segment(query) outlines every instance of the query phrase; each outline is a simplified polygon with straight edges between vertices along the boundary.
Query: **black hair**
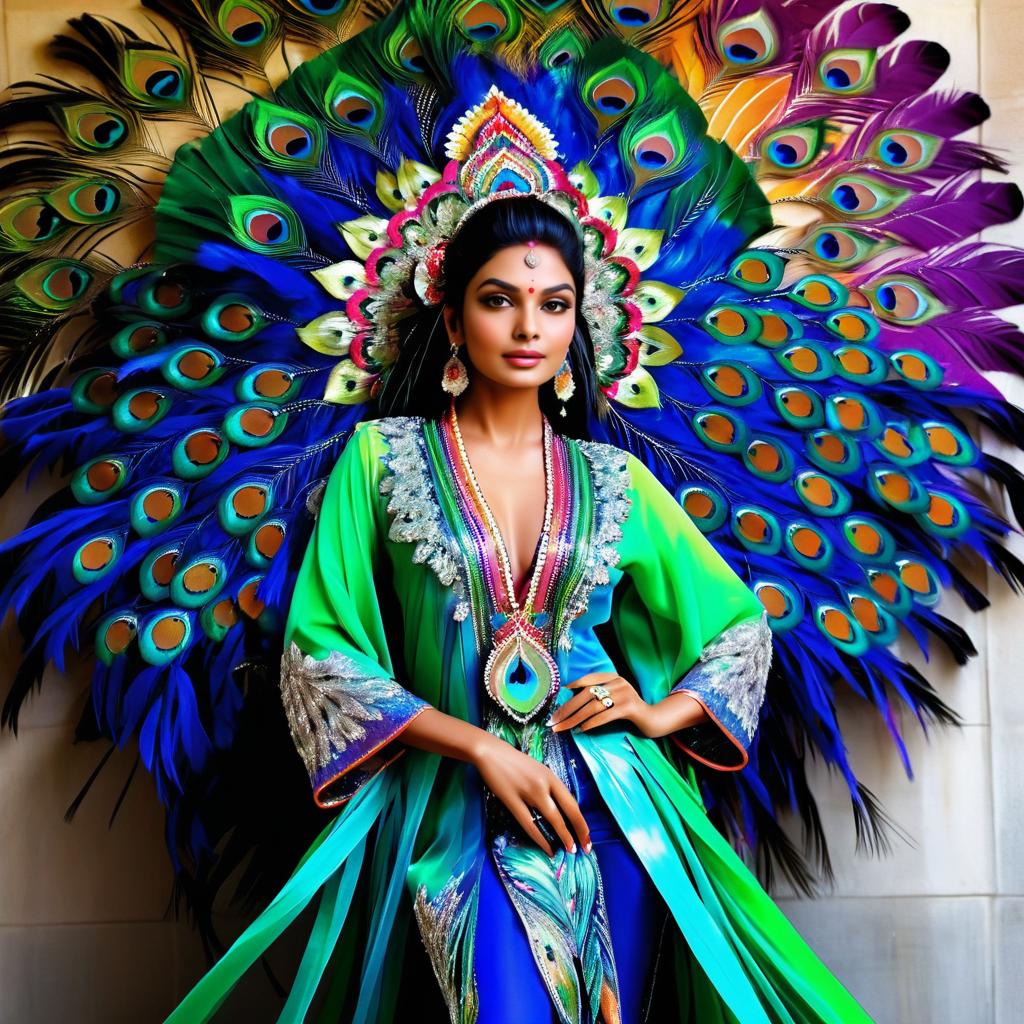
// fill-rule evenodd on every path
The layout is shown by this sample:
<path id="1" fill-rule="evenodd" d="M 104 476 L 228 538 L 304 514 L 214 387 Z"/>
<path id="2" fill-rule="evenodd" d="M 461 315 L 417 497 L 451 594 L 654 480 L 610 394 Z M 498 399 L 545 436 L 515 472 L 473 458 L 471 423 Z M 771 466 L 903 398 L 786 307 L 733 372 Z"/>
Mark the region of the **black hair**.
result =
<path id="1" fill-rule="evenodd" d="M 532 240 L 557 248 L 571 274 L 576 290 L 576 328 L 567 354 L 576 388 L 572 397 L 565 402 L 566 416 L 560 416 L 562 406 L 550 381 L 539 389 L 539 407 L 559 434 L 589 440 L 591 415 L 600 415 L 606 404 L 596 382 L 592 340 L 581 308 L 584 291 L 584 256 L 582 242 L 575 226 L 549 204 L 531 195 L 490 201 L 469 217 L 446 247 L 443 267 L 445 302 L 461 315 L 467 285 L 480 267 L 502 249 Z M 372 405 L 369 416 L 418 415 L 437 420 L 447 409 L 451 398 L 441 387 L 442 370 L 451 353 L 441 307 L 424 307 L 399 323 L 399 354 Z M 463 345 L 458 356 L 466 363 L 472 387 L 472 364 Z"/>

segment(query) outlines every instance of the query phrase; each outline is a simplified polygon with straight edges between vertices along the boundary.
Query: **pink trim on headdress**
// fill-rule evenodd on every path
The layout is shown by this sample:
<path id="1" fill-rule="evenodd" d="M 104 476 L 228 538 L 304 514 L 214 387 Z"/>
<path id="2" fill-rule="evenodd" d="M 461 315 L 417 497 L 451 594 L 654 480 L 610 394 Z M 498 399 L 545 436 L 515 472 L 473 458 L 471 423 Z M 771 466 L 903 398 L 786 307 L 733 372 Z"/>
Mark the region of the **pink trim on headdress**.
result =
<path id="1" fill-rule="evenodd" d="M 358 329 L 372 327 L 372 323 L 364 314 L 361 307 L 364 300 L 374 294 L 369 288 L 362 288 L 353 293 L 346 302 L 345 309 L 346 316 Z"/>
<path id="2" fill-rule="evenodd" d="M 626 272 L 628 276 L 627 283 L 623 286 L 621 294 L 627 296 L 633 293 L 640 280 L 640 272 L 635 262 L 627 257 L 617 256 L 606 257 L 606 261 L 611 264 L 622 267 Z"/>
<path id="3" fill-rule="evenodd" d="M 376 221 L 381 237 L 365 258 L 365 284 L 345 301 L 345 313 L 355 330 L 348 353 L 355 366 L 372 371 L 392 345 L 394 324 L 415 306 L 417 298 L 432 307 L 445 302 L 443 272 L 447 247 L 469 219 L 484 206 L 499 199 L 532 197 L 548 203 L 567 219 L 582 240 L 586 228 L 600 237 L 600 253 L 587 246 L 588 295 L 594 259 L 616 269 L 589 299 L 595 346 L 615 347 L 616 380 L 599 385 L 610 398 L 616 394 L 619 380 L 639 367 L 643 315 L 639 306 L 629 298 L 642 280 L 638 263 L 624 255 L 614 255 L 620 234 L 605 218 L 591 214 L 587 197 L 574 186 L 568 172 L 557 160 L 557 144 L 549 129 L 523 107 L 493 86 L 485 99 L 456 124 L 448 138 L 448 159 L 438 180 L 427 186 L 410 206 Z M 606 323 L 597 313 L 612 306 L 621 311 L 621 320 L 614 318 Z M 402 282 L 390 271 L 381 280 L 382 261 L 394 266 Z M 447 196 L 454 197 L 449 209 L 438 205 Z M 525 242 L 531 250 L 541 243 L 535 238 Z"/>

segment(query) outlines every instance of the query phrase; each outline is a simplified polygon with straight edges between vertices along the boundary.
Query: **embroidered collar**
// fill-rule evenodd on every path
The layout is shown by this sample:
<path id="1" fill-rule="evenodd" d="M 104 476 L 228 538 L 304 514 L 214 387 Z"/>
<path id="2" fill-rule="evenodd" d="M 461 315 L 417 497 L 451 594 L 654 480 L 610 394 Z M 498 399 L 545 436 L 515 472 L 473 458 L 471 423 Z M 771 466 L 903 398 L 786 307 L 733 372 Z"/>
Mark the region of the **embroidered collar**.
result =
<path id="1" fill-rule="evenodd" d="M 416 543 L 412 562 L 428 564 L 443 586 L 451 588 L 458 599 L 452 616 L 461 622 L 469 613 L 462 552 L 446 524 L 432 483 L 422 430 L 424 418 L 419 416 L 381 418 L 375 422 L 380 432 L 388 441 L 389 451 L 381 456 L 388 473 L 381 478 L 379 486 L 380 493 L 391 496 L 386 510 L 393 515 L 388 537 L 394 541 Z"/>
<path id="2" fill-rule="evenodd" d="M 590 463 L 594 500 L 594 514 L 593 531 L 588 545 L 586 566 L 569 602 L 569 610 L 560 627 L 556 645 L 566 650 L 571 649 L 570 627 L 573 620 L 586 611 L 591 593 L 596 586 L 607 584 L 610 580 L 609 569 L 617 564 L 621 557 L 616 543 L 622 539 L 622 525 L 628 516 L 632 501 L 628 494 L 630 479 L 628 455 L 625 451 L 609 444 L 593 441 L 577 441 L 576 445 Z"/>
<path id="3" fill-rule="evenodd" d="M 424 434 L 425 417 L 419 416 L 385 417 L 374 422 L 390 448 L 380 457 L 388 472 L 380 479 L 380 492 L 389 496 L 387 510 L 393 517 L 388 533 L 391 540 L 416 544 L 412 561 L 429 565 L 442 585 L 451 589 L 457 598 L 452 617 L 460 621 L 471 612 L 472 570 L 466 563 L 467 553 L 457 539 L 447 519 L 432 476 L 430 455 Z M 585 522 L 577 522 L 571 533 L 574 555 L 565 573 L 566 592 L 560 596 L 555 609 L 555 646 L 568 650 L 572 647 L 571 623 L 586 611 L 592 589 L 610 582 L 609 570 L 621 558 L 616 544 L 622 537 L 621 527 L 629 512 L 631 501 L 627 493 L 630 479 L 627 452 L 603 442 L 567 440 L 567 451 L 579 451 L 586 459 L 574 458 L 579 474 L 581 466 L 589 466 L 589 493 L 592 497 L 592 512 Z M 474 623 L 480 643 L 480 628 Z"/>

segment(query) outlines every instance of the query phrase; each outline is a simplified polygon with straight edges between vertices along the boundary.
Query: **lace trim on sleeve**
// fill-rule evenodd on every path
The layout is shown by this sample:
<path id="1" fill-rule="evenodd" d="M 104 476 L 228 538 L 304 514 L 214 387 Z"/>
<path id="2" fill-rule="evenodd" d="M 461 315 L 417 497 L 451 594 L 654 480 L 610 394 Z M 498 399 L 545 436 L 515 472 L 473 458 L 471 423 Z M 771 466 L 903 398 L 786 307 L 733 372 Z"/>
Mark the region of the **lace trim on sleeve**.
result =
<path id="1" fill-rule="evenodd" d="M 367 675 L 355 660 L 338 650 L 321 660 L 305 654 L 293 641 L 282 658 L 280 684 L 281 694 L 291 735 L 310 777 L 317 803 L 325 808 L 345 801 L 367 780 L 400 755 L 405 748 L 393 742 L 419 712 L 431 706 L 390 678 Z M 341 784 L 342 777 L 358 766 L 359 770 Z"/>

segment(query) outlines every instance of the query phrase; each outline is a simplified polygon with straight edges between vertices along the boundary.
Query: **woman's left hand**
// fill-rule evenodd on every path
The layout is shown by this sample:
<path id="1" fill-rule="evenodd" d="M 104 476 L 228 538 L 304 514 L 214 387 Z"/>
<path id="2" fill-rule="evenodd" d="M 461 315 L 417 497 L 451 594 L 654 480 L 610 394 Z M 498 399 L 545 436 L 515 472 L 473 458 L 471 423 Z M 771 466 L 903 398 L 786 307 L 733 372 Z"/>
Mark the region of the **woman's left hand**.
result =
<path id="1" fill-rule="evenodd" d="M 650 704 L 644 700 L 634 686 L 617 674 L 610 672 L 594 672 L 563 685 L 578 691 L 566 702 L 557 708 L 548 721 L 554 731 L 559 732 L 579 727 L 581 731 L 588 731 L 618 720 L 631 721 L 643 735 L 652 738 L 664 736 L 681 728 L 696 724 L 706 717 L 705 709 L 697 700 L 684 693 L 670 694 L 656 704 Z M 590 687 L 603 685 L 613 702 L 612 708 L 606 707 L 600 699 L 590 692 Z"/>

